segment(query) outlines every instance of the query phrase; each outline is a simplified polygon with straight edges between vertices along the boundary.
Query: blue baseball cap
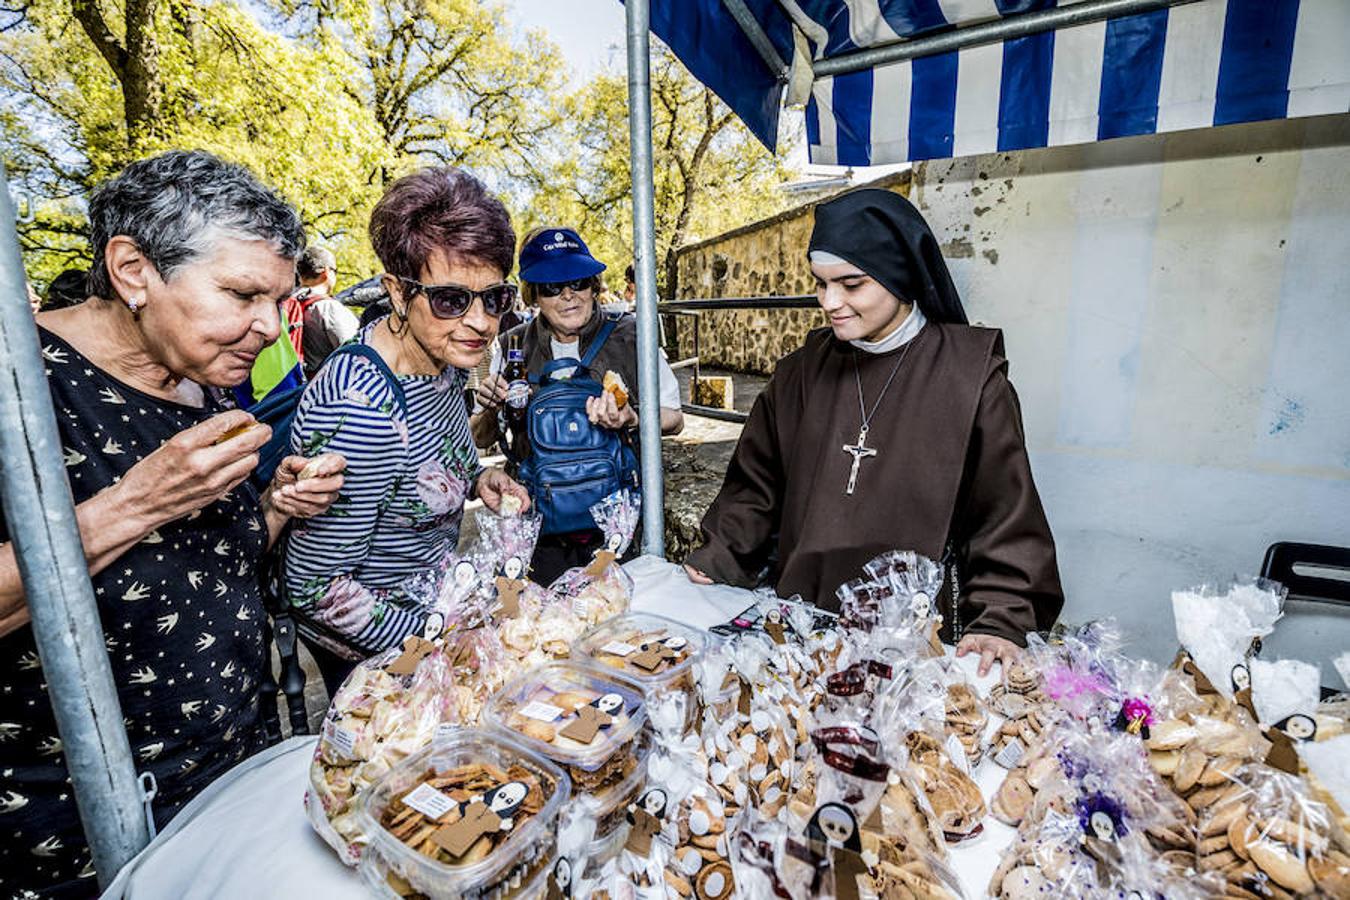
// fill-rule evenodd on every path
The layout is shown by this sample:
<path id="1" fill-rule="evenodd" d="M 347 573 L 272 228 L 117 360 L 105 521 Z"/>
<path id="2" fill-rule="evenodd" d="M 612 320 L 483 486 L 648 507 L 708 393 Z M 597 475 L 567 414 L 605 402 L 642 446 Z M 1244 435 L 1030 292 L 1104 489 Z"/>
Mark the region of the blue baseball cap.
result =
<path id="1" fill-rule="evenodd" d="M 559 228 L 541 232 L 523 246 L 520 253 L 520 279 L 534 284 L 574 281 L 596 275 L 605 270 L 606 266 L 591 255 L 586 245 L 573 229 Z"/>

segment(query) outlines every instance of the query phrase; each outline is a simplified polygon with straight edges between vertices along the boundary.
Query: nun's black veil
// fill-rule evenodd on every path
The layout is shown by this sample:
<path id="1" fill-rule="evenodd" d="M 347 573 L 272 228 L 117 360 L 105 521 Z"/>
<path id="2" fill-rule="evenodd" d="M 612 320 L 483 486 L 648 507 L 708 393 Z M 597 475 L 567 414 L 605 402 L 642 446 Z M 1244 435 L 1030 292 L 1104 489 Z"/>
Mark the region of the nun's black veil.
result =
<path id="1" fill-rule="evenodd" d="M 916 303 L 927 319 L 937 322 L 967 324 L 968 320 L 935 237 L 921 214 L 907 199 L 891 191 L 879 189 L 862 189 L 849 192 L 820 204 L 815 208 L 815 223 L 808 249 L 828 252 L 857 266 L 896 296 L 908 302 Z"/>

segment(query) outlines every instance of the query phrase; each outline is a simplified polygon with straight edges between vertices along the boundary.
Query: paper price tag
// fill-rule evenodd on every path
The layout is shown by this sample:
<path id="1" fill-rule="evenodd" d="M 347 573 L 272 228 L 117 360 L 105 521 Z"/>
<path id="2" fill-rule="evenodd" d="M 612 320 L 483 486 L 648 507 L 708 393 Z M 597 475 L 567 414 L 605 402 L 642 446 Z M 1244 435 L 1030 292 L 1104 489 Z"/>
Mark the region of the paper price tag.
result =
<path id="1" fill-rule="evenodd" d="M 615 640 L 601 647 L 601 652 L 615 656 L 626 657 L 634 653 L 638 648 L 632 645 L 622 641 Z"/>
<path id="2" fill-rule="evenodd" d="M 519 714 L 525 717 L 544 722 L 552 722 L 559 718 L 564 712 L 562 708 L 540 701 L 533 701 L 518 710 Z"/>
<path id="3" fill-rule="evenodd" d="M 583 598 L 579 597 L 572 600 L 572 611 L 574 615 L 580 618 L 587 618 L 589 614 L 589 602 Z"/>
<path id="4" fill-rule="evenodd" d="M 1019 739 L 1013 738 L 994 758 L 995 763 L 1005 768 L 1010 769 L 1016 768 L 1024 754 L 1025 748 Z"/>
<path id="5" fill-rule="evenodd" d="M 341 757 L 349 759 L 354 758 L 354 749 L 357 736 L 354 732 L 333 724 L 326 731 L 324 737 L 325 742 Z"/>
<path id="6" fill-rule="evenodd" d="M 427 784 L 423 783 L 402 798 L 402 803 L 432 819 L 439 819 L 456 806 L 455 802 L 445 794 Z"/>

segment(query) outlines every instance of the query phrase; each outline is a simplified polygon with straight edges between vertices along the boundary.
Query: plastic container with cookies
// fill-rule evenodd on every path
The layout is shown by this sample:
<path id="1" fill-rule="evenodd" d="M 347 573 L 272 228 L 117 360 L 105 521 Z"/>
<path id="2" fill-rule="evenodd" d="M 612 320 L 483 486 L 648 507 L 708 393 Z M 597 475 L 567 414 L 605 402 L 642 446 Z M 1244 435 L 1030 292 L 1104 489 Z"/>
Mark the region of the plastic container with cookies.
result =
<path id="1" fill-rule="evenodd" d="M 557 765 L 507 736 L 476 729 L 451 730 L 426 749 L 407 758 L 367 792 L 362 809 L 373 850 L 387 873 L 386 884 L 426 897 L 506 900 L 524 896 L 519 887 L 532 883 L 554 854 L 558 814 L 570 790 L 570 779 Z"/>
<path id="2" fill-rule="evenodd" d="M 624 675 L 604 673 L 572 662 L 547 664 L 521 675 L 492 698 L 484 712 L 484 723 L 510 733 L 566 769 L 577 793 L 597 794 L 631 775 L 635 746 L 647 718 L 642 687 Z"/>
<path id="3" fill-rule="evenodd" d="M 638 683 L 648 693 L 663 690 L 680 690 L 692 695 L 694 684 L 693 665 L 705 648 L 708 633 L 662 616 L 646 613 L 632 612 L 609 620 L 591 629 L 579 638 L 572 650 L 573 658 L 616 670 Z M 688 709 L 696 713 L 696 706 L 691 702 Z"/>

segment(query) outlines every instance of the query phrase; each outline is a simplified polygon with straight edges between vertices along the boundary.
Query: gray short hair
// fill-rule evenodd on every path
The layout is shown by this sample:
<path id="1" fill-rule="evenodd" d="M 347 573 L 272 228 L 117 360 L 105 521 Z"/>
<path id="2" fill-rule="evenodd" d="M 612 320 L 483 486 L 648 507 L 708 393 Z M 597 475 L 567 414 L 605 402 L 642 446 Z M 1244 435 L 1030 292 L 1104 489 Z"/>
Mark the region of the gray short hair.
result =
<path id="1" fill-rule="evenodd" d="M 197 259 L 209 248 L 212 231 L 269 242 L 279 254 L 293 261 L 306 246 L 302 224 L 297 212 L 242 165 L 228 163 L 205 151 L 170 151 L 132 163 L 96 190 L 90 201 L 89 214 L 93 260 L 88 279 L 91 295 L 115 300 L 105 257 L 107 243 L 116 236 L 129 236 L 166 281 L 179 268 Z"/>

